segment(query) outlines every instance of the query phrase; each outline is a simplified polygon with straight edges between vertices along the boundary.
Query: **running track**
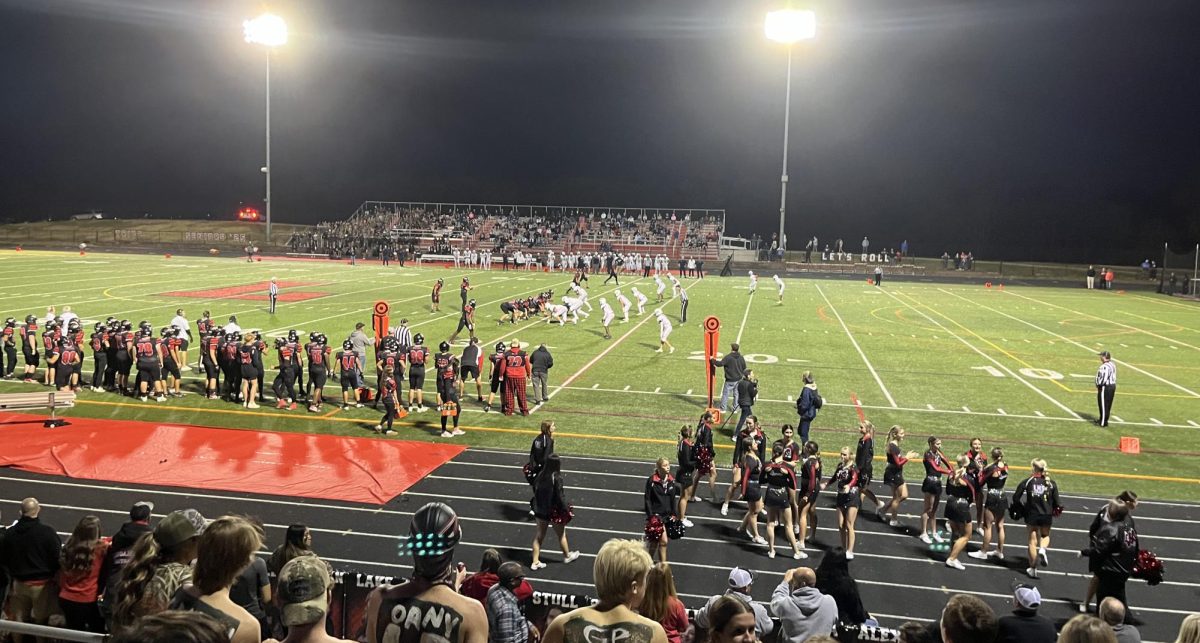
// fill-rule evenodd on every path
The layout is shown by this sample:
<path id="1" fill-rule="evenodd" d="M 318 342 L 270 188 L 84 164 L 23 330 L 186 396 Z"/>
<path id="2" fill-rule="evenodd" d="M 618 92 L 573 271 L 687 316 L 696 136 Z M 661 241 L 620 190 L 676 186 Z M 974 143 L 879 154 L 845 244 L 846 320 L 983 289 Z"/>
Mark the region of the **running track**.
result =
<path id="1" fill-rule="evenodd" d="M 224 513 L 256 514 L 268 527 L 269 549 L 280 543 L 287 524 L 304 521 L 314 530 L 314 549 L 338 567 L 382 575 L 405 574 L 408 562 L 397 555 L 397 536 L 406 532 L 411 512 L 425 502 L 444 499 L 455 507 L 464 523 L 458 558 L 474 569 L 484 548 L 495 547 L 506 557 L 528 564 L 533 526 L 527 515 L 528 488 L 519 471 L 526 454 L 470 448 L 384 507 L 274 496 L 255 496 L 175 488 L 109 484 L 37 475 L 11 470 L 0 471 L 0 507 L 11 520 L 22 497 L 35 496 L 43 503 L 43 519 L 65 536 L 84 513 L 100 515 L 107 534 L 125 520 L 132 501 L 145 498 L 156 502 L 156 517 L 176 508 L 195 507 L 210 519 Z M 910 499 L 902 508 L 903 529 L 886 527 L 872 516 L 859 517 L 856 557 L 851 566 L 867 608 L 890 628 L 910 619 L 936 619 L 949 594 L 969 590 L 981 596 L 1001 615 L 1009 612 L 1009 583 L 1024 578 L 1024 526 L 1010 528 L 1005 563 L 986 563 L 963 556 L 966 572 L 945 568 L 943 553 L 932 553 L 914 536 L 919 500 Z M 601 543 L 610 537 L 641 538 L 643 484 L 653 465 L 647 462 L 563 456 L 569 497 L 577 512 L 568 532 L 572 548 L 584 552 L 581 560 L 564 566 L 551 536 L 546 539 L 543 559 L 550 567 L 528 576 L 535 587 L 544 591 L 591 595 L 591 560 Z M 786 568 L 801 564 L 817 567 L 821 548 L 838 543 L 831 494 L 825 493 L 819 504 L 820 532 L 807 561 L 794 561 L 780 531 L 777 559 L 767 559 L 764 550 L 735 533 L 741 512 L 736 502 L 727 517 L 721 517 L 715 505 L 694 502 L 688 511 L 696 526 L 669 550 L 680 598 L 690 607 L 699 607 L 709 595 L 724 590 L 728 568 L 737 565 L 753 569 L 758 577 L 753 596 L 765 602 Z M 1200 516 L 1200 504 L 1142 502 L 1136 516 L 1143 544 L 1164 559 L 1168 581 L 1154 588 L 1135 580 L 1129 583 L 1129 601 L 1145 623 L 1140 628 L 1145 641 L 1172 641 L 1183 615 L 1200 607 L 1200 564 L 1194 532 Z M 1086 563 L 1074 554 L 1085 543 L 1087 527 L 1103 500 L 1069 495 L 1063 498 L 1068 510 L 1055 522 L 1049 567 L 1041 570 L 1042 614 L 1060 623 L 1074 615 L 1086 582 Z M 968 550 L 976 549 L 978 536 Z"/>

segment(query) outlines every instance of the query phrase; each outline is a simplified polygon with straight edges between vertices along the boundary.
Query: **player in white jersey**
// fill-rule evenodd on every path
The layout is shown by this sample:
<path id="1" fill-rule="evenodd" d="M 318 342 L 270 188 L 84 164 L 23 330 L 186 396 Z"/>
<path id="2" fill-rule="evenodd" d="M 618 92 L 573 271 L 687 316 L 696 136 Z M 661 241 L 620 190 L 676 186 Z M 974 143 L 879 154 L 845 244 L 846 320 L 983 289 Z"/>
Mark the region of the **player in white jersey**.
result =
<path id="1" fill-rule="evenodd" d="M 572 283 L 570 288 L 579 300 L 582 306 L 586 306 L 587 310 L 592 310 L 592 306 L 588 301 L 588 296 L 587 291 L 582 288 L 578 283 Z M 588 316 L 585 312 L 585 317 Z"/>
<path id="2" fill-rule="evenodd" d="M 607 302 L 605 298 L 601 297 L 599 300 L 602 313 L 602 324 L 604 331 L 604 339 L 611 339 L 610 328 L 611 323 L 615 317 L 614 311 Z"/>
<path id="3" fill-rule="evenodd" d="M 560 323 L 560 327 L 565 325 L 567 321 L 566 317 L 569 311 L 568 306 L 557 304 L 550 304 L 547 309 L 546 323 L 550 323 L 554 320 L 556 320 Z"/>
<path id="4" fill-rule="evenodd" d="M 664 301 L 663 293 L 664 293 L 666 288 L 665 284 L 662 280 L 659 275 L 655 274 L 654 276 L 654 280 L 656 287 L 656 303 L 660 303 Z"/>
<path id="5" fill-rule="evenodd" d="M 777 285 L 778 291 L 778 304 L 782 305 L 783 301 L 783 296 L 785 288 L 785 283 L 777 274 L 773 275 L 773 279 Z"/>
<path id="6" fill-rule="evenodd" d="M 555 268 L 555 254 L 553 250 L 549 250 L 546 257 L 547 269 L 549 272 L 553 272 Z"/>
<path id="7" fill-rule="evenodd" d="M 635 286 L 630 289 L 637 303 L 638 313 L 639 316 L 644 314 L 644 307 L 648 300 L 648 298 L 638 290 L 636 286 Z"/>
<path id="8" fill-rule="evenodd" d="M 630 300 L 617 288 L 614 292 L 616 299 L 621 306 L 623 317 L 622 323 L 628 323 L 628 315 L 631 304 Z"/>
<path id="9" fill-rule="evenodd" d="M 749 271 L 750 282 L 748 294 L 753 294 L 756 292 L 758 277 L 753 271 Z"/>
<path id="10" fill-rule="evenodd" d="M 675 349 L 669 342 L 669 337 L 673 329 L 673 327 L 669 319 L 666 317 L 661 308 L 657 308 L 654 312 L 659 324 L 660 334 L 660 348 L 655 351 L 661 354 L 665 349 L 669 349 L 669 353 L 673 353 Z"/>
<path id="11" fill-rule="evenodd" d="M 572 316 L 573 323 L 577 324 L 579 319 L 579 314 L 582 313 L 585 318 L 589 316 L 586 312 L 582 310 L 583 301 L 579 299 L 568 296 L 563 296 L 563 304 L 565 305 Z"/>
<path id="12" fill-rule="evenodd" d="M 679 292 L 681 288 L 681 284 L 675 276 L 669 272 L 666 272 L 668 279 L 672 284 L 672 297 L 678 296 Z"/>

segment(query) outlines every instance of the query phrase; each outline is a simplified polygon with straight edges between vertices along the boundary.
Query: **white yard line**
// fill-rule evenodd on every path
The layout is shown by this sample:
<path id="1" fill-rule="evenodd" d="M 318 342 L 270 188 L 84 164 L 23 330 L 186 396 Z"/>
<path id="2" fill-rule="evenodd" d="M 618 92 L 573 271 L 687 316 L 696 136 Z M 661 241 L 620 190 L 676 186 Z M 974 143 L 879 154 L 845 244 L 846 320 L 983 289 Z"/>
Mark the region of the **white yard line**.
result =
<path id="1" fill-rule="evenodd" d="M 862 359 L 881 390 L 893 409 L 899 407 L 884 384 L 873 366 L 859 345 L 836 309 L 818 283 L 815 287 L 828 306 L 830 310 L 835 316 L 854 347 Z"/>
<path id="2" fill-rule="evenodd" d="M 1083 420 L 1077 413 L 1031 383 L 999 361 L 955 333 L 948 328 L 913 305 L 904 301 L 889 291 L 884 291 L 896 301 L 907 307 L 948 333 L 973 351 L 989 361 L 1018 381 L 1069 414 L 1076 420 Z"/>
<path id="3" fill-rule="evenodd" d="M 735 342 L 740 344 L 742 339 L 743 333 L 746 327 L 746 324 L 752 303 L 754 299 L 754 293 L 752 293 L 747 296 L 747 304 L 740 324 Z"/>
<path id="4" fill-rule="evenodd" d="M 1133 326 L 1112 320 L 1081 312 L 1055 304 L 1046 302 L 1006 290 L 1006 294 L 1040 304 L 1052 307 L 1078 315 L 1105 322 L 1131 330 L 1198 351 L 1200 351 L 1200 346 L 1193 345 L 1179 340 L 1164 336 Z"/>
<path id="5" fill-rule="evenodd" d="M 940 291 L 952 296 L 1028 326 L 1062 340 L 1094 354 L 1096 350 L 1079 342 L 1032 323 L 986 305 L 960 296 L 944 289 L 939 288 Z M 1114 362 L 1120 365 L 1196 397 L 1200 398 L 1200 394 L 1192 390 L 1177 384 L 1123 361 L 1114 359 Z M 1020 295 L 1014 295 L 1022 298 L 1037 301 Z M 1062 308 L 1070 312 L 1076 312 L 1069 309 Z"/>

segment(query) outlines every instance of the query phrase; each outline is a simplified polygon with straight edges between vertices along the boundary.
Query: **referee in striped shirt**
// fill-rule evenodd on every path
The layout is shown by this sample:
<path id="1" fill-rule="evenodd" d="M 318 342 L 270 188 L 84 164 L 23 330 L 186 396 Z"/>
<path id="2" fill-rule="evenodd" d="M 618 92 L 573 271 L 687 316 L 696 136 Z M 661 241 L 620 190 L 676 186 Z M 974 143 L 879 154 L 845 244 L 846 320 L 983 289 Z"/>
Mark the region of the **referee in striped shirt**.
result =
<path id="1" fill-rule="evenodd" d="M 269 314 L 274 315 L 276 311 L 276 307 L 278 296 L 278 286 L 276 277 L 271 277 L 268 290 L 269 300 Z"/>
<path id="2" fill-rule="evenodd" d="M 395 329 L 394 334 L 403 352 L 407 352 L 408 348 L 413 345 L 411 329 L 408 326 L 408 321 L 405 317 L 400 320 L 400 325 Z"/>
<path id="3" fill-rule="evenodd" d="M 1111 413 L 1111 409 L 1116 390 L 1116 368 L 1108 351 L 1103 351 L 1098 354 L 1102 360 L 1096 376 L 1097 399 L 1099 411 L 1099 418 L 1096 423 L 1102 427 L 1107 427 Z"/>

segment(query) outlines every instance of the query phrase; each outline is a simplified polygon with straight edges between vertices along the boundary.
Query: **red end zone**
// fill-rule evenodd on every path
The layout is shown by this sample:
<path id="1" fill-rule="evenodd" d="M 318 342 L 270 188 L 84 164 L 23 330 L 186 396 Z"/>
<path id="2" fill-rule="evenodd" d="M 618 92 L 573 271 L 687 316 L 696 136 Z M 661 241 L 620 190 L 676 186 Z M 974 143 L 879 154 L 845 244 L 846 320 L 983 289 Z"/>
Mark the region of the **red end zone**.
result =
<path id="1" fill-rule="evenodd" d="M 0 433 L 5 443 L 0 465 L 34 472 L 83 479 L 327 499 L 376 504 L 384 504 L 466 449 L 464 445 L 216 428 L 187 425 L 71 418 L 69 426 L 48 430 L 42 427 L 43 417 L 0 413 Z"/>

